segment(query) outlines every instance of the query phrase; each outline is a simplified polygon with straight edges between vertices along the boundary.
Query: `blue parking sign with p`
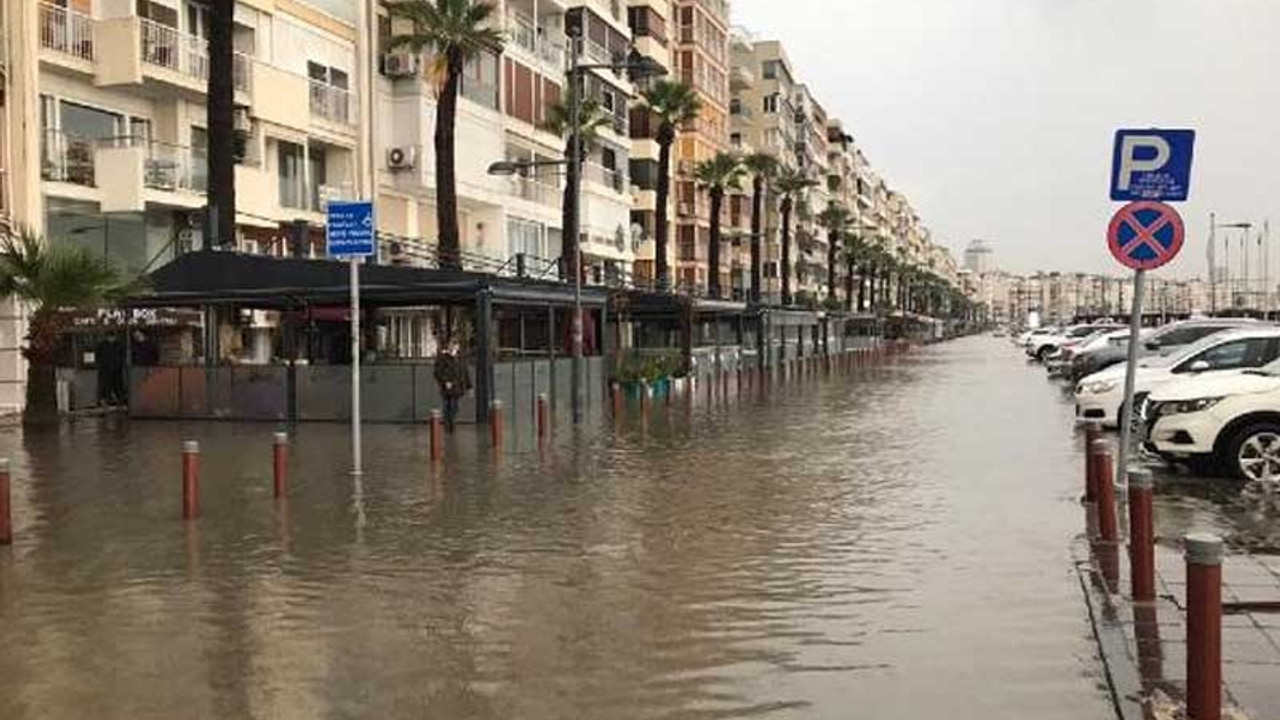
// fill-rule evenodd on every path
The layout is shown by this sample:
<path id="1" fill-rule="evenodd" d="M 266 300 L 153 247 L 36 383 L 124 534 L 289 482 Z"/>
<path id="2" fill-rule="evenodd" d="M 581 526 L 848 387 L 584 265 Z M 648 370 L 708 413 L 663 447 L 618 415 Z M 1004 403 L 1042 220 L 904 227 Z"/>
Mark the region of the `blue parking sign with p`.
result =
<path id="1" fill-rule="evenodd" d="M 1185 201 L 1188 196 L 1195 135 L 1194 130 L 1180 129 L 1121 129 L 1116 132 L 1113 154 L 1110 197 L 1114 201 Z"/>

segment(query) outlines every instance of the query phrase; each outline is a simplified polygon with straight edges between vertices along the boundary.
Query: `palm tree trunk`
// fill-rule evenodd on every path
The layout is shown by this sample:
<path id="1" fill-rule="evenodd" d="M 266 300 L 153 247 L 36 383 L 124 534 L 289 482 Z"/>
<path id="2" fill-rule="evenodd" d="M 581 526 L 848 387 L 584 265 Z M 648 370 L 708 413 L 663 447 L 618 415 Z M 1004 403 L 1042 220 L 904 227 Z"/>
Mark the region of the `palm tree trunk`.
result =
<path id="1" fill-rule="evenodd" d="M 659 154 L 659 164 L 656 193 L 655 210 L 655 277 L 656 285 L 659 290 L 668 290 L 671 286 L 667 258 L 669 237 L 668 216 L 668 205 L 670 188 L 671 148 L 675 138 L 674 128 L 669 123 L 663 123 L 659 128 L 658 134 Z"/>
<path id="2" fill-rule="evenodd" d="M 844 290 L 845 294 L 844 305 L 845 312 L 852 312 L 853 307 L 855 264 L 851 257 L 846 263 L 844 282 Z"/>
<path id="3" fill-rule="evenodd" d="M 56 372 L 55 368 L 56 350 L 61 330 L 65 323 L 61 315 L 45 309 L 37 309 L 31 316 L 27 336 L 27 347 L 23 354 L 28 361 L 26 395 L 26 404 L 23 417 L 24 423 L 37 425 L 56 423 L 58 419 L 56 392 Z"/>
<path id="4" fill-rule="evenodd" d="M 448 54 L 445 80 L 438 99 L 434 140 L 436 159 L 436 183 L 439 268 L 461 271 L 461 243 L 458 216 L 455 152 L 456 116 L 460 82 L 464 64 L 461 53 L 453 52 Z"/>
<path id="5" fill-rule="evenodd" d="M 792 209 L 792 201 L 790 197 L 784 197 L 781 206 L 781 247 L 781 279 L 782 283 L 781 300 L 784 306 L 790 305 L 792 301 L 791 292 L 791 243 L 790 220 Z"/>
<path id="6" fill-rule="evenodd" d="M 233 13 L 228 9 L 209 13 L 210 18 L 208 51 L 209 55 L 206 120 L 208 131 L 208 164 L 207 227 L 202 239 L 203 248 L 234 244 L 236 235 L 235 206 L 235 169 Z"/>
<path id="7" fill-rule="evenodd" d="M 867 288 L 867 268 L 864 266 L 858 269 L 857 307 L 857 312 L 862 312 L 865 307 L 866 294 Z"/>
<path id="8" fill-rule="evenodd" d="M 566 167 L 566 179 L 564 192 L 562 198 L 562 245 L 560 266 L 564 281 L 572 281 L 578 271 L 578 236 L 569 232 L 569 228 L 578 227 L 576 215 L 578 207 L 574 200 L 577 194 L 580 183 L 577 164 L 569 161 Z M 572 156 L 572 140 L 566 143 L 565 158 L 569 160 Z"/>
<path id="9" fill-rule="evenodd" d="M 759 304 L 761 300 L 762 268 L 762 226 L 764 179 L 762 175 L 756 175 L 753 179 L 753 189 L 751 217 L 751 239 L 750 244 L 751 282 L 750 300 L 754 304 Z"/>
<path id="10" fill-rule="evenodd" d="M 837 254 L 836 250 L 839 242 L 839 232 L 834 229 L 829 232 L 827 258 L 827 290 L 828 298 L 833 300 L 837 298 L 836 288 L 837 288 L 836 272 L 837 262 Z"/>
<path id="11" fill-rule="evenodd" d="M 720 216 L 724 192 L 722 188 L 712 188 L 710 192 L 710 225 L 708 263 L 708 291 L 711 298 L 718 300 L 721 296 L 720 259 L 720 237 L 721 233 Z"/>

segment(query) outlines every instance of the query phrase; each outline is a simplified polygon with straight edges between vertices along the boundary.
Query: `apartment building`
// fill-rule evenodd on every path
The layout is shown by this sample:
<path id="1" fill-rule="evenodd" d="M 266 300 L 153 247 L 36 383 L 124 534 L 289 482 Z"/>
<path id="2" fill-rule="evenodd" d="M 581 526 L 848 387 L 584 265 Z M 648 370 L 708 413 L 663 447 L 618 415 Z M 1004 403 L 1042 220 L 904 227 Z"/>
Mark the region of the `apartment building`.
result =
<path id="1" fill-rule="evenodd" d="M 796 166 L 814 185 L 794 202 L 793 224 L 795 276 L 792 289 L 803 303 L 816 303 L 826 297 L 828 235 L 817 220 L 832 198 L 827 185 L 829 154 L 827 131 L 829 119 L 825 111 L 807 85 L 801 84 L 795 90 L 794 109 Z"/>
<path id="2" fill-rule="evenodd" d="M 678 32 L 675 64 L 678 78 L 693 88 L 701 102 L 701 114 L 680 129 L 674 154 L 676 167 L 674 187 L 676 222 L 673 238 L 676 249 L 674 271 L 676 287 L 696 292 L 706 290 L 710 271 L 721 275 L 721 288 L 730 288 L 729 271 L 732 263 L 729 252 L 721 252 L 721 268 L 709 268 L 710 202 L 708 194 L 697 186 L 694 176 L 696 165 L 729 148 L 729 4 L 724 0 L 677 0 L 675 8 L 678 26 Z"/>
<path id="3" fill-rule="evenodd" d="M 554 277 L 562 246 L 563 169 L 552 164 L 508 177 L 488 174 L 491 163 L 502 160 L 555 163 L 563 159 L 567 140 L 547 130 L 551 109 L 564 98 L 570 32 L 581 37 L 581 65 L 608 64 L 627 54 L 633 44 L 625 6 L 605 0 L 501 0 L 494 17 L 508 38 L 502 53 L 473 60 L 464 71 L 456 125 L 459 222 L 465 265 L 492 270 L 512 263 L 521 255 L 532 273 Z M 378 222 L 380 231 L 403 237 L 406 256 L 417 245 L 434 246 L 437 233 L 434 166 L 435 98 L 436 80 L 429 71 L 432 59 L 390 48 L 393 36 L 408 30 L 382 6 L 377 19 L 377 47 L 381 69 L 375 84 Z M 620 282 L 631 274 L 637 247 L 632 238 L 631 216 L 629 104 L 636 90 L 624 71 L 592 70 L 584 73 L 585 96 L 596 100 L 610 117 L 584 157 L 580 247 L 588 277 L 595 282 Z"/>
<path id="4" fill-rule="evenodd" d="M 780 42 L 755 40 L 743 30 L 737 29 L 731 46 L 732 66 L 743 70 L 734 84 L 730 104 L 730 145 L 735 151 L 743 153 L 757 152 L 772 155 L 782 168 L 795 168 L 798 160 L 796 152 L 796 131 L 794 99 L 798 85 L 794 69 Z M 781 224 L 777 198 L 769 191 L 764 207 L 762 250 L 762 301 L 776 305 L 781 299 L 781 248 L 779 231 Z M 747 213 L 749 229 L 749 208 Z"/>
<path id="5" fill-rule="evenodd" d="M 2 192 L 5 221 L 40 230 L 50 243 L 82 246 L 131 273 L 153 269 L 202 243 L 207 175 L 206 85 L 209 71 L 207 44 L 211 4 L 189 0 L 27 0 L 4 4 L 5 89 Z M 237 141 L 237 246 L 242 251 L 284 254 L 295 236 L 294 253 L 323 254 L 323 212 L 328 199 L 354 195 L 357 182 L 360 66 L 354 4 L 322 0 L 312 4 L 291 0 L 242 0 L 234 5 L 234 76 Z M 25 330 L 20 311 L 0 307 L 0 407 L 20 408 L 25 372 L 18 347 Z M 273 322 L 259 312 L 241 328 L 248 359 L 267 360 L 270 347 L 251 341 L 255 331 Z"/>

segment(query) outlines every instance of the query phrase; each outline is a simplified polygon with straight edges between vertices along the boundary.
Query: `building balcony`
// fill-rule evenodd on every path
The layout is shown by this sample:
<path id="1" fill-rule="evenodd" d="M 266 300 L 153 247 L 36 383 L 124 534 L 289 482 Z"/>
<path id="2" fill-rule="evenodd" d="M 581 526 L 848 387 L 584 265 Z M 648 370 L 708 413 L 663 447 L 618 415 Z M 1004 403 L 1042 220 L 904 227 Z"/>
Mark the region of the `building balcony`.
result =
<path id="1" fill-rule="evenodd" d="M 755 82 L 755 74 L 745 66 L 739 65 L 733 67 L 730 71 L 729 75 L 731 91 L 741 91 L 746 90 L 754 86 Z"/>
<path id="2" fill-rule="evenodd" d="M 557 208 L 561 206 L 563 197 L 563 191 L 558 185 L 536 177 L 516 175 L 510 178 L 510 186 L 509 193 L 514 197 L 535 203 L 550 208 Z"/>
<path id="3" fill-rule="evenodd" d="M 508 11 L 506 18 L 506 30 L 511 41 L 508 45 L 508 49 L 523 53 L 530 59 L 541 65 L 543 70 L 557 76 L 565 71 L 566 63 L 566 55 L 567 39 L 559 29 L 537 24 L 527 16 L 517 12 Z"/>
<path id="4" fill-rule="evenodd" d="M 86 20 L 92 26 L 88 48 L 76 52 L 87 52 L 95 62 L 95 84 L 104 85 L 140 84 L 149 81 L 198 94 L 206 93 L 210 69 L 207 40 L 151 20 L 135 16 L 123 16 L 98 20 Z M 236 91 L 247 95 L 252 91 L 253 59 L 237 52 L 233 60 L 233 84 Z M 56 31 L 50 42 L 57 45 Z M 50 27 L 58 28 L 56 20 Z M 52 11 L 50 17 L 58 14 Z"/>
<path id="5" fill-rule="evenodd" d="M 582 172 L 584 181 L 606 187 L 618 193 L 624 192 L 626 185 L 625 176 L 619 171 L 606 168 L 596 163 L 583 163 Z"/>
<path id="6" fill-rule="evenodd" d="M 55 131 L 46 131 L 42 138 L 42 155 L 41 178 L 46 181 L 67 183 L 87 187 L 97 187 L 95 145 L 92 139 L 74 136 Z"/>
<path id="7" fill-rule="evenodd" d="M 345 126 L 354 126 L 356 122 L 355 111 L 356 105 L 353 93 L 347 90 L 314 80 L 309 80 L 309 105 L 311 115 L 325 121 Z"/>
<path id="8" fill-rule="evenodd" d="M 90 16 L 47 3 L 41 3 L 38 12 L 38 23 L 39 45 L 41 49 L 50 51 L 72 61 L 94 62 L 95 56 L 94 31 L 94 20 Z"/>

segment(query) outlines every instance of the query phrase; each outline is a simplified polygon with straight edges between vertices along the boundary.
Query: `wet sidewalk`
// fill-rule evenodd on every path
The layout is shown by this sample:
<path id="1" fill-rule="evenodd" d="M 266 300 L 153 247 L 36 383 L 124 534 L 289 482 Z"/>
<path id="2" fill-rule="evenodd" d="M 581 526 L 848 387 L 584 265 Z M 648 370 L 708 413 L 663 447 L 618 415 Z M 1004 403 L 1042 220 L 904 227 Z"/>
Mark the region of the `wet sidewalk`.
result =
<path id="1" fill-rule="evenodd" d="M 1076 549 L 1100 651 L 1118 701 L 1117 714 L 1127 720 L 1139 718 L 1182 718 L 1186 687 L 1186 567 L 1179 541 L 1161 537 L 1155 550 L 1157 599 L 1154 603 L 1132 603 L 1127 544 L 1115 545 L 1087 541 L 1081 536 Z M 1229 554 L 1224 557 L 1222 569 L 1222 640 L 1224 703 L 1223 718 L 1280 719 L 1280 556 Z"/>

